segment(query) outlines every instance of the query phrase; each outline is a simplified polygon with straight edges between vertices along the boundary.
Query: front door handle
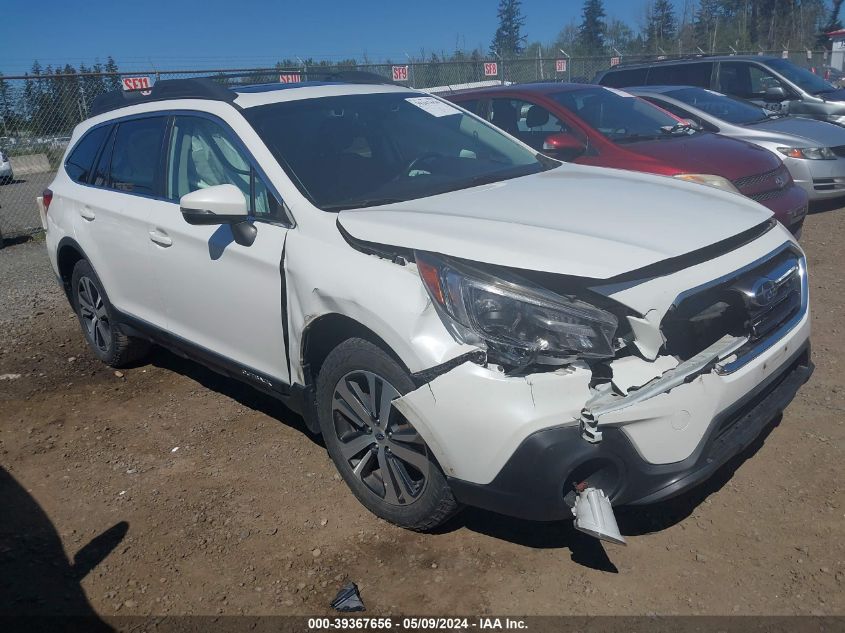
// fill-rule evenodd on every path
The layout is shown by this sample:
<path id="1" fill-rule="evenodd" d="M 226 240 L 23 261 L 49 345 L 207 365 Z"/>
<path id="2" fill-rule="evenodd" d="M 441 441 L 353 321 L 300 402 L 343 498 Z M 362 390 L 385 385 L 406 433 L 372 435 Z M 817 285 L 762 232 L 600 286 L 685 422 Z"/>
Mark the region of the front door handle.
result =
<path id="1" fill-rule="evenodd" d="M 172 239 L 165 233 L 158 230 L 154 230 L 149 232 L 150 239 L 155 243 L 163 247 L 168 247 L 172 245 Z"/>
<path id="2" fill-rule="evenodd" d="M 83 206 L 79 212 L 81 217 L 88 221 L 92 221 L 95 219 L 96 215 L 93 210 L 86 206 Z"/>

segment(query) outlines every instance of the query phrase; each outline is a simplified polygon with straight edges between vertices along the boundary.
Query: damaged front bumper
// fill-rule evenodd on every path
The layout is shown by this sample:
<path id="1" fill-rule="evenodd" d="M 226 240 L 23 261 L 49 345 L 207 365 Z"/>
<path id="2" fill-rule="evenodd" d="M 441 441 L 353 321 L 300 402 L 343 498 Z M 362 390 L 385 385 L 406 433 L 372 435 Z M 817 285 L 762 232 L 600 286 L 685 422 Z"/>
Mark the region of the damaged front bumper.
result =
<path id="1" fill-rule="evenodd" d="M 614 505 L 653 503 L 676 495 L 703 481 L 754 441 L 792 399 L 811 373 L 808 312 L 799 324 L 764 352 L 731 374 L 720 371 L 732 348 L 728 340 L 709 362 L 686 368 L 681 364 L 620 398 L 589 397 L 591 373 L 588 367 L 575 364 L 563 370 L 520 377 L 508 377 L 469 362 L 455 368 L 393 403 L 423 435 L 446 473 L 455 496 L 465 504 L 532 520 L 559 520 L 571 516 L 569 494 L 582 481 L 605 492 Z M 583 418 L 586 405 L 600 421 L 600 442 L 585 436 Z"/>
<path id="2" fill-rule="evenodd" d="M 642 458 L 630 438 L 620 426 L 605 429 L 601 443 L 584 442 L 577 426 L 564 426 L 538 431 L 524 440 L 492 482 L 482 485 L 452 478 L 450 484 L 456 497 L 465 504 L 531 520 L 562 520 L 572 515 L 565 497 L 579 482 L 588 480 L 591 486 L 604 490 L 614 505 L 631 505 L 655 503 L 675 496 L 705 481 L 718 469 L 752 443 L 789 403 L 799 389 L 809 378 L 813 370 L 808 343 L 781 368 L 755 390 L 714 418 L 707 433 L 691 455 L 678 463 L 654 464 Z"/>

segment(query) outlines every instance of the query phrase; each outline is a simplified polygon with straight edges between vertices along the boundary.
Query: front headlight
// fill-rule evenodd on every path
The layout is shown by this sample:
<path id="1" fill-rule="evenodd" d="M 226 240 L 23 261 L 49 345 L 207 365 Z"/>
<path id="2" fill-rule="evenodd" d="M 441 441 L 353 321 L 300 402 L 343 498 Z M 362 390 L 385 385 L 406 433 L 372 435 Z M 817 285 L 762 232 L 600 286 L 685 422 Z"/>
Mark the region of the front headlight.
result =
<path id="1" fill-rule="evenodd" d="M 507 365 L 524 365 L 530 363 L 558 365 L 580 358 L 606 358 L 614 356 L 613 340 L 619 322 L 613 314 L 573 297 L 561 296 L 517 278 L 505 279 L 465 265 L 441 258 L 430 253 L 416 252 L 415 257 L 419 273 L 432 300 L 450 331 L 462 342 L 486 346 L 490 360 Z"/>
<path id="2" fill-rule="evenodd" d="M 709 186 L 717 188 L 734 193 L 740 193 L 730 180 L 721 176 L 710 174 L 679 174 L 674 176 L 675 178 Z"/>
<path id="3" fill-rule="evenodd" d="M 777 147 L 777 151 L 788 157 L 794 158 L 812 160 L 836 160 L 837 156 L 829 147 L 808 148 Z"/>

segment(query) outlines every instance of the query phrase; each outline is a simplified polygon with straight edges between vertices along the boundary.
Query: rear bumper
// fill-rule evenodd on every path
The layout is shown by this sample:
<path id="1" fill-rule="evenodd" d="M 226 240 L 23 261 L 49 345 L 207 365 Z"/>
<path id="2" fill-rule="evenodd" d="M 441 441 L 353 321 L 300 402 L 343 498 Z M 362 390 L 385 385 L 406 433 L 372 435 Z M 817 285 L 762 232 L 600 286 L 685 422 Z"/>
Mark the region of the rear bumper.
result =
<path id="1" fill-rule="evenodd" d="M 771 422 L 791 401 L 800 387 L 809 379 L 813 369 L 808 341 L 763 382 L 727 409 L 715 416 L 706 433 L 692 454 L 680 462 L 654 465 L 644 459 L 621 428 L 605 428 L 601 442 L 592 445 L 583 439 L 577 426 L 563 426 L 541 430 L 526 437 L 493 481 L 488 484 L 476 484 L 452 478 L 448 481 L 457 499 L 465 504 L 484 508 L 504 514 L 535 520 L 558 520 L 572 516 L 564 497 L 573 485 L 586 480 L 593 486 L 601 488 L 609 495 L 614 505 L 653 503 L 673 497 L 708 479 L 718 469 L 752 443 Z"/>

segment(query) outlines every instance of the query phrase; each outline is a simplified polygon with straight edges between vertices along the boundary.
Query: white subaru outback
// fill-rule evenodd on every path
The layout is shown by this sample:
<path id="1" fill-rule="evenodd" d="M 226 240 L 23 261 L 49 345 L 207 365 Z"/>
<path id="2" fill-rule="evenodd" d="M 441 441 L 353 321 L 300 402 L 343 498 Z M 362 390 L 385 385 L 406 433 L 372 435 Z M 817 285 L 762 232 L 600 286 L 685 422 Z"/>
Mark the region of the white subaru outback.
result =
<path id="1" fill-rule="evenodd" d="M 657 176 L 564 164 L 544 157 L 480 119 L 443 100 L 399 86 L 348 77 L 338 81 L 229 87 L 207 80 L 160 81 L 147 93 L 110 93 L 94 103 L 95 115 L 78 126 L 59 172 L 45 195 L 48 252 L 94 354 L 115 368 L 137 360 L 153 341 L 278 397 L 303 415 L 311 431 L 322 434 L 330 456 L 355 496 L 376 515 L 415 531 L 435 528 L 464 503 L 538 521 L 574 517 L 578 529 L 621 543 L 612 506 L 658 502 L 698 484 L 757 437 L 810 376 L 808 287 L 805 257 L 795 240 L 762 206 L 732 193 Z"/>

